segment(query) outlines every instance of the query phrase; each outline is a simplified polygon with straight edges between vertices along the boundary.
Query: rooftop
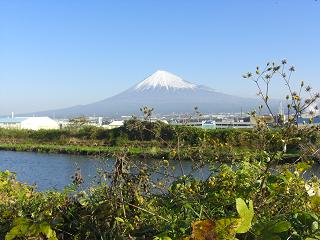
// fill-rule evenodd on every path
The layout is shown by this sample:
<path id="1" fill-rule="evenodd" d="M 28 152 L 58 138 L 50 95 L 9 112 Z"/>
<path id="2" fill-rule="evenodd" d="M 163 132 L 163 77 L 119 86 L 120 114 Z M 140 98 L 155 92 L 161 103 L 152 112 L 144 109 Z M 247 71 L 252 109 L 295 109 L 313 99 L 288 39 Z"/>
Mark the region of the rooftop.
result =
<path id="1" fill-rule="evenodd" d="M 0 118 L 0 125 L 1 123 L 4 124 L 9 124 L 20 123 L 25 120 L 29 118 L 23 117 L 17 117 L 11 118 L 7 117 L 9 118 Z"/>

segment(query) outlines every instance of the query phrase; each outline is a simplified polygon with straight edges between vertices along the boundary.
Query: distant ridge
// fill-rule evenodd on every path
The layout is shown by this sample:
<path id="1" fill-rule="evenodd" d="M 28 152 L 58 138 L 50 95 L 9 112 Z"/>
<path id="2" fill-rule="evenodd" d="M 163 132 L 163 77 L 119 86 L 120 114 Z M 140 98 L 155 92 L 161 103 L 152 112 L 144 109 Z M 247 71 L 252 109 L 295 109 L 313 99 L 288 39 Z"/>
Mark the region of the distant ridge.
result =
<path id="1" fill-rule="evenodd" d="M 200 111 L 205 113 L 232 112 L 249 111 L 255 108 L 260 103 L 255 99 L 244 98 L 217 92 L 208 87 L 194 84 L 184 80 L 180 77 L 166 71 L 158 70 L 147 78 L 130 88 L 112 97 L 93 103 L 85 105 L 81 105 L 63 109 L 53 110 L 35 113 L 37 116 L 42 115 L 46 115 L 60 117 L 71 117 L 83 115 L 92 116 L 106 116 L 115 117 L 125 115 L 140 114 L 139 109 L 143 106 L 149 106 L 154 108 L 156 113 L 164 114 L 192 112 L 196 105 Z"/>

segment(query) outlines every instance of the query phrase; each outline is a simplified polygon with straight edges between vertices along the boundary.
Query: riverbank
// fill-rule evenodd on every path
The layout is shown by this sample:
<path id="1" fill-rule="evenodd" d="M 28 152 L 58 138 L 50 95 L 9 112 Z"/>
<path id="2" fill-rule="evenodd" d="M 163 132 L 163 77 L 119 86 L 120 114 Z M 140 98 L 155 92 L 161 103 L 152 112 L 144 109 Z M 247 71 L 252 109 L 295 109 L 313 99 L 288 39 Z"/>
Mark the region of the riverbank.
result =
<path id="1" fill-rule="evenodd" d="M 244 158 L 253 160 L 259 158 L 261 151 L 252 149 L 240 148 L 230 150 L 223 147 L 216 149 L 210 148 L 202 149 L 189 147 L 180 149 L 180 153 L 179 156 L 175 149 L 152 147 L 135 147 L 105 146 L 90 146 L 68 145 L 37 144 L 6 144 L 0 143 L 0 151 L 34 152 L 41 153 L 49 153 L 64 154 L 88 156 L 95 156 L 109 158 L 113 158 L 119 156 L 119 154 L 126 154 L 126 156 L 130 158 L 149 159 L 168 159 L 179 158 L 185 161 L 207 161 L 205 162 L 223 161 L 224 163 L 242 161 Z M 291 153 L 287 153 L 283 157 L 282 163 L 286 163 L 294 162 L 299 158 L 299 154 L 295 152 Z"/>
<path id="2" fill-rule="evenodd" d="M 282 162 L 295 162 L 299 155 L 299 145 L 301 141 L 306 142 L 317 142 L 319 138 L 316 132 L 301 131 L 297 129 L 287 146 L 287 150 L 286 154 L 281 154 L 283 147 L 283 138 L 287 138 L 287 133 L 280 129 L 267 131 L 263 139 L 257 130 L 237 129 L 208 129 L 192 128 L 184 126 L 174 126 L 161 123 L 151 123 L 146 121 L 128 120 L 124 126 L 116 129 L 108 130 L 101 128 L 87 126 L 79 128 L 74 128 L 58 130 L 41 130 L 37 131 L 9 129 L 0 129 L 0 150 L 67 154 L 110 157 L 116 157 L 124 154 L 128 157 L 133 158 L 158 159 L 177 159 L 195 161 L 211 161 L 229 162 L 246 160 L 253 161 L 267 160 L 265 154 L 265 138 L 272 142 L 271 151 L 277 151 Z"/>
<path id="3" fill-rule="evenodd" d="M 128 156 L 135 157 L 142 157 L 161 158 L 166 157 L 170 154 L 168 150 L 153 148 L 126 147 L 113 146 L 91 146 L 69 145 L 63 145 L 41 144 L 30 144 L 24 143 L 26 144 L 0 144 L 0 150 L 11 151 L 31 152 L 48 153 L 70 154 L 77 155 L 86 155 L 108 157 L 113 157 L 116 153 L 125 152 Z"/>

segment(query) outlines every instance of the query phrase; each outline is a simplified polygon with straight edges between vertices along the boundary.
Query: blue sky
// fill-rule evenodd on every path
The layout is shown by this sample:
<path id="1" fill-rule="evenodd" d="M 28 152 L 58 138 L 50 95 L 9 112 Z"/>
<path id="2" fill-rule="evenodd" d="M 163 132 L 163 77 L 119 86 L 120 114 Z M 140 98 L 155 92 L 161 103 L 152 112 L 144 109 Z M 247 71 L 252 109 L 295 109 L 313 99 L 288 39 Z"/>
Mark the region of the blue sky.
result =
<path id="1" fill-rule="evenodd" d="M 242 96 L 255 97 L 256 90 L 251 82 L 240 77 L 243 73 L 269 61 L 279 61 L 284 57 L 297 68 L 296 78 L 311 84 L 316 89 L 320 89 L 320 2 L 312 0 L 203 0 L 196 1 L 188 0 L 122 0 L 116 1 L 44 0 L 1 0 L 0 8 L 0 114 L 16 113 L 52 109 L 94 102 L 116 94 L 140 81 L 158 69 L 170 71 L 191 82 L 210 86 L 218 91 Z M 286 94 L 277 82 L 273 88 L 275 97 L 281 97 Z"/>

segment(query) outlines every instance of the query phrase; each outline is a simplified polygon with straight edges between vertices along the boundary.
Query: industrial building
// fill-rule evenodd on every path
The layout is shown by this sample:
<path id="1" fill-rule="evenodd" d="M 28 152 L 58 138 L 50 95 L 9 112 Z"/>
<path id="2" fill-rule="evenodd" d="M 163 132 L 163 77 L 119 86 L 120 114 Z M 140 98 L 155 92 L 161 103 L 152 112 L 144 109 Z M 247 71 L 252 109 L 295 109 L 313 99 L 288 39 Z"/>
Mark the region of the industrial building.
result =
<path id="1" fill-rule="evenodd" d="M 48 117 L 14 117 L 10 118 L 0 118 L 0 126 L 1 128 L 22 129 L 36 130 L 45 129 L 58 129 L 60 128 L 59 123 L 52 119 Z"/>
<path id="2" fill-rule="evenodd" d="M 120 120 L 122 121 L 113 121 L 109 124 L 107 125 L 103 125 L 103 127 L 107 129 L 111 129 L 118 128 L 124 125 L 124 121 Z"/>

